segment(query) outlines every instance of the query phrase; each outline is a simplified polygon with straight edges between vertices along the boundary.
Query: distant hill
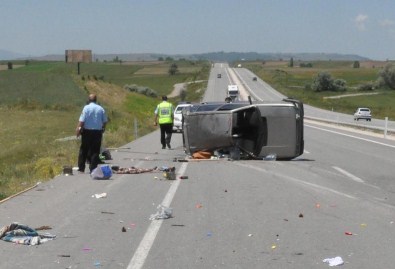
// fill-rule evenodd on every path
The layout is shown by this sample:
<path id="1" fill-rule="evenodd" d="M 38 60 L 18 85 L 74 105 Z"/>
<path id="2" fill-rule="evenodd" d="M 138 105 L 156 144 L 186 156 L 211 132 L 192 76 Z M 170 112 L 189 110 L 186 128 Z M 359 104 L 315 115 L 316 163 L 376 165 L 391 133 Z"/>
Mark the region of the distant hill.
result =
<path id="1" fill-rule="evenodd" d="M 337 61 L 367 61 L 371 59 L 362 56 L 351 54 L 325 53 L 268 53 L 246 52 L 222 52 L 215 52 L 196 54 L 179 54 L 171 55 L 167 54 L 149 53 L 111 54 L 93 54 L 93 61 L 113 61 L 116 57 L 123 61 L 154 61 L 161 57 L 163 58 L 170 57 L 174 59 L 201 60 L 231 62 L 244 60 L 248 61 L 259 60 L 263 61 L 276 60 L 288 60 L 292 58 L 297 61 L 320 61 L 318 60 L 326 61 L 330 60 Z M 63 54 L 57 54 L 53 55 L 48 55 L 37 57 L 28 57 L 28 59 L 36 60 L 57 61 L 64 61 L 65 57 Z M 22 56 L 19 54 L 0 50 L 0 60 L 26 59 L 26 56 Z"/>
<path id="2" fill-rule="evenodd" d="M 27 56 L 22 54 L 9 51 L 0 49 L 0 60 L 12 60 L 25 57 Z"/>
<path id="3" fill-rule="evenodd" d="M 193 55 L 199 59 L 204 59 L 216 61 L 225 61 L 230 62 L 244 60 L 248 61 L 261 60 L 288 60 L 292 58 L 295 60 L 306 61 L 317 61 L 321 60 L 326 61 L 326 60 L 341 61 L 366 61 L 371 59 L 362 56 L 349 54 L 323 53 L 264 53 L 248 52 L 244 53 L 238 52 L 211 52 L 213 53 L 197 54 Z"/>

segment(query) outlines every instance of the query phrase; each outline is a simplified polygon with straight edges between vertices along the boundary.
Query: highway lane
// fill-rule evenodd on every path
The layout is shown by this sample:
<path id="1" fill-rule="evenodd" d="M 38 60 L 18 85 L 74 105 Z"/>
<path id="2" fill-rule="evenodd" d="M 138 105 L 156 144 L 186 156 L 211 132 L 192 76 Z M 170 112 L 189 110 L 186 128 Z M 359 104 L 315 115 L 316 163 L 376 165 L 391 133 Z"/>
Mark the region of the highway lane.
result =
<path id="1" fill-rule="evenodd" d="M 161 150 L 158 130 L 111 152 L 114 159 L 108 163 L 128 167 L 176 166 L 177 181 L 160 180 L 162 173 L 147 173 L 136 175 L 114 175 L 111 180 L 98 181 L 90 179 L 88 175 L 60 176 L 12 199 L 0 204 L 1 226 L 16 221 L 35 227 L 47 224 L 53 228 L 50 232 L 57 235 L 57 239 L 35 247 L 18 246 L 0 241 L 0 252 L 2 257 L 9 257 L 0 260 L 0 268 L 95 268 L 95 264 L 102 268 L 327 268 L 322 259 L 340 256 L 345 260 L 347 268 L 392 268 L 394 261 L 394 192 L 393 171 L 395 150 L 391 141 L 355 133 L 306 121 L 305 132 L 305 153 L 292 161 L 207 161 L 173 162 L 174 158 L 184 158 L 181 134 L 173 134 L 172 150 Z M 173 209 L 173 219 L 149 221 L 149 217 L 160 203 L 168 203 Z M 206 95 L 221 101 L 224 88 L 213 88 L 209 85 L 226 85 L 226 80 L 216 78 L 217 70 L 213 70 Z M 107 198 L 100 199 L 92 198 L 93 194 L 107 192 Z M 180 180 L 180 175 L 187 175 L 188 179 Z"/>

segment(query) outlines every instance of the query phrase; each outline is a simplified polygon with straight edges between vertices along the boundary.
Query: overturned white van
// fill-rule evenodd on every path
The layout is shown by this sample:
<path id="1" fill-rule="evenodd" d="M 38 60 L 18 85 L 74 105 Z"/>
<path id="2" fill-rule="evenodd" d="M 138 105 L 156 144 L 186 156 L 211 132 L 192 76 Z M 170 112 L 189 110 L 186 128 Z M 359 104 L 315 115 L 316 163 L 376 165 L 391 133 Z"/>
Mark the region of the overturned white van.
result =
<path id="1" fill-rule="evenodd" d="M 192 104 L 188 110 L 183 110 L 183 125 L 184 131 L 183 136 L 184 146 L 187 154 L 192 154 L 198 151 L 208 151 L 238 149 L 242 153 L 242 157 L 252 159 L 261 159 L 269 155 L 274 154 L 277 159 L 292 159 L 302 154 L 304 150 L 303 125 L 303 118 L 304 116 L 303 105 L 300 101 L 291 99 L 283 99 L 285 100 L 274 102 L 260 102 L 212 103 Z"/>

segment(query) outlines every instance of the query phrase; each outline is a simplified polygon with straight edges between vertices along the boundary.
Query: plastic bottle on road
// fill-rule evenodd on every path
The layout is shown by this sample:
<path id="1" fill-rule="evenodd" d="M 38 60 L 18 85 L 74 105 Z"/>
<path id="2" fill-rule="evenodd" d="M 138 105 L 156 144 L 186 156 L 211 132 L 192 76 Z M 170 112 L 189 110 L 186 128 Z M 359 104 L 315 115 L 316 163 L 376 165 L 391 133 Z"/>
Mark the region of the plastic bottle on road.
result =
<path id="1" fill-rule="evenodd" d="M 275 154 L 270 154 L 266 155 L 263 159 L 263 160 L 268 161 L 276 161 L 277 157 L 277 155 Z"/>

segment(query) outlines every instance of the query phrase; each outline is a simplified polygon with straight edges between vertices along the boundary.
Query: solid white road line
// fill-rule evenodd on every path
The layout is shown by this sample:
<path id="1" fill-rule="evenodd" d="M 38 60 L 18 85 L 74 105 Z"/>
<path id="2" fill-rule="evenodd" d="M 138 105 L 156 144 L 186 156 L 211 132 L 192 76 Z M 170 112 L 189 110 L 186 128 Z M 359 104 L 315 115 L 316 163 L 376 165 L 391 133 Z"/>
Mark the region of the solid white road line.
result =
<path id="1" fill-rule="evenodd" d="M 163 221 L 162 219 L 158 220 L 152 220 L 152 221 L 131 260 L 127 268 L 128 269 L 137 269 L 142 268 L 155 239 Z M 166 207 L 169 207 L 174 197 L 180 183 L 181 179 L 178 177 L 173 183 L 170 187 L 166 195 L 161 204 Z M 187 167 L 187 163 L 183 163 L 180 168 L 177 174 L 178 176 L 183 175 Z"/>
<path id="2" fill-rule="evenodd" d="M 395 146 L 393 145 L 388 144 L 380 142 L 373 140 L 360 137 L 343 133 L 331 130 L 326 129 L 313 126 L 304 124 L 306 125 L 303 125 L 311 128 L 320 130 L 325 131 L 332 133 L 341 135 L 357 139 L 373 143 L 389 147 L 395 148 Z"/>
<path id="3" fill-rule="evenodd" d="M 355 181 L 360 183 L 364 183 L 364 181 L 358 177 L 346 171 L 341 168 L 335 166 L 331 167 L 333 168 L 344 175 Z"/>

